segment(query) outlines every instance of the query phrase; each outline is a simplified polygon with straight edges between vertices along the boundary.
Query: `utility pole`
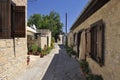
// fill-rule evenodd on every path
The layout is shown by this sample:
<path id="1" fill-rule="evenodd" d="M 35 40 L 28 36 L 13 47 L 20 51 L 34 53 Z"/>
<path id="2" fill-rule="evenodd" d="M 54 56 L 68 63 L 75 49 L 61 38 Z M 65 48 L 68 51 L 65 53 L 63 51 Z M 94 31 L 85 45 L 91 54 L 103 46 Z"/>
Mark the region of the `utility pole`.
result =
<path id="1" fill-rule="evenodd" d="M 66 26 L 65 24 L 66 29 L 65 27 L 66 34 L 67 36 L 67 14 L 66 12 L 65 17 L 66 21 L 65 19 L 66 23 L 65 21 Z"/>
<path id="2" fill-rule="evenodd" d="M 65 23 L 66 24 L 65 27 L 66 34 L 66 38 L 65 41 L 66 39 L 65 44 L 67 47 L 67 12 L 65 15 L 65 20 L 66 18 Z"/>

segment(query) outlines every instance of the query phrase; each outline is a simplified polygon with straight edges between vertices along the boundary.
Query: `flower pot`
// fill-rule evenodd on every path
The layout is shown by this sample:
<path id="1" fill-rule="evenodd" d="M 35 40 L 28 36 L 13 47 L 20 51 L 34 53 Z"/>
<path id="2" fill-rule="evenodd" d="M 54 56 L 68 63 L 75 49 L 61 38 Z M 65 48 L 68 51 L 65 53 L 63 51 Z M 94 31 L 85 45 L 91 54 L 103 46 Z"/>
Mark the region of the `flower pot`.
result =
<path id="1" fill-rule="evenodd" d="M 34 53 L 32 52 L 28 52 L 28 55 L 32 55 Z"/>
<path id="2" fill-rule="evenodd" d="M 44 56 L 41 52 L 40 55 L 41 58 Z"/>

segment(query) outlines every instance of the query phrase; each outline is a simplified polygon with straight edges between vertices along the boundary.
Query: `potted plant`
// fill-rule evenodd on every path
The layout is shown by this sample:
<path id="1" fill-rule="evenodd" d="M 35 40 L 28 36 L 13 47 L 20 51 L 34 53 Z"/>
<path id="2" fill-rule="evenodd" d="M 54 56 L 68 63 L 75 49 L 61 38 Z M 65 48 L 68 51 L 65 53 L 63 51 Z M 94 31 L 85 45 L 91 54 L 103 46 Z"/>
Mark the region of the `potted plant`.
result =
<path id="1" fill-rule="evenodd" d="M 79 62 L 80 66 L 80 67 L 84 75 L 87 76 L 88 75 L 90 71 L 89 67 L 88 62 L 84 61 L 86 60 L 82 60 Z"/>
<path id="2" fill-rule="evenodd" d="M 31 48 L 33 51 L 33 55 L 37 55 L 37 51 L 38 47 L 37 45 L 33 44 Z"/>
<path id="3" fill-rule="evenodd" d="M 40 55 L 41 53 L 41 48 L 39 46 L 37 50 L 37 55 Z"/>
<path id="4" fill-rule="evenodd" d="M 44 55 L 44 50 L 41 50 L 40 57 L 42 58 Z"/>
<path id="5" fill-rule="evenodd" d="M 26 54 L 31 55 L 33 54 L 33 50 L 30 48 L 28 48 L 28 53 Z"/>

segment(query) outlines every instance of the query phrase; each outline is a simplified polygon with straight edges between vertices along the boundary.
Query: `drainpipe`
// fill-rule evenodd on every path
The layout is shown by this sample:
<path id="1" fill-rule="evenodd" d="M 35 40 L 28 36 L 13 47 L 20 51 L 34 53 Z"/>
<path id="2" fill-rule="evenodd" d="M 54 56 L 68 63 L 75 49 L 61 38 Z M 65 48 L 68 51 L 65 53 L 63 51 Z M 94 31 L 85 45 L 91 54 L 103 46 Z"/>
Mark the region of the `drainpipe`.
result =
<path id="1" fill-rule="evenodd" d="M 15 28 L 14 23 L 15 19 L 14 16 L 15 18 L 15 13 L 13 13 L 13 17 L 12 24 L 13 28 L 12 26 L 13 39 L 13 48 L 15 58 L 16 56 L 16 49 L 15 46 L 16 48 L 15 43 L 15 33 L 14 26 Z"/>
<path id="2" fill-rule="evenodd" d="M 14 33 L 16 32 L 13 32 L 13 43 L 14 55 L 16 58 L 16 49 L 15 46 L 16 48 L 15 43 L 15 34 Z"/>

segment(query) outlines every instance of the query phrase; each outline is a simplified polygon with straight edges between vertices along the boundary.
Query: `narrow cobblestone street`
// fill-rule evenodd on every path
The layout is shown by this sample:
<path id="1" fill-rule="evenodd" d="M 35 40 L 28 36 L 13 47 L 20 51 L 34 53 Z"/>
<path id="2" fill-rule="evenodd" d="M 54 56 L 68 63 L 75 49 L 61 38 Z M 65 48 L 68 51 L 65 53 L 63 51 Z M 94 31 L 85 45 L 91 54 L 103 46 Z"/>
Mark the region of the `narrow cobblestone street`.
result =
<path id="1" fill-rule="evenodd" d="M 67 55 L 63 46 L 60 46 L 59 53 L 60 54 L 56 54 L 53 59 L 47 71 L 46 72 L 45 76 L 44 74 L 43 80 L 84 80 L 84 78 L 83 78 L 79 68 L 79 66 L 78 62 L 74 59 L 71 58 Z"/>
<path id="2" fill-rule="evenodd" d="M 19 76 L 17 80 L 84 80 L 84 78 L 81 73 L 78 62 L 75 59 L 71 58 L 67 55 L 65 50 L 63 46 L 60 45 L 59 47 L 56 43 L 55 47 L 56 48 L 52 50 L 51 53 L 44 57 L 43 58 L 35 57 L 33 57 L 37 59 L 33 61 L 33 59 L 30 64 L 27 68 L 25 72 L 21 75 Z M 33 63 L 35 64 L 32 64 Z"/>

